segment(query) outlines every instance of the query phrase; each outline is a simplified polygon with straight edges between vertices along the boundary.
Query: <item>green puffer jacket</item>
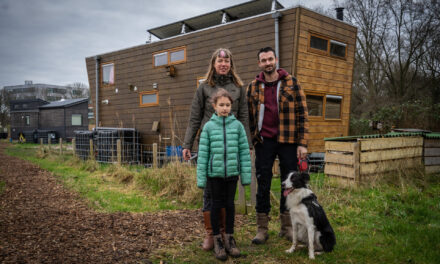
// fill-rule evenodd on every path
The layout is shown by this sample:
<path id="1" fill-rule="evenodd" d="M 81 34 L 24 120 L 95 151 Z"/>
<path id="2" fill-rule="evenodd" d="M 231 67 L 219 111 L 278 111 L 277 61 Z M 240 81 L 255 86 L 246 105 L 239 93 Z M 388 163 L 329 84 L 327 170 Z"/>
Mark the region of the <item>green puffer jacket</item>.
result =
<path id="1" fill-rule="evenodd" d="M 205 125 L 202 131 L 200 138 L 197 166 L 197 186 L 205 189 L 207 177 L 228 177 L 240 175 L 242 185 L 247 185 L 251 183 L 251 165 L 249 147 L 245 130 L 242 124 L 232 115 L 225 117 L 220 117 L 215 113 Z"/>

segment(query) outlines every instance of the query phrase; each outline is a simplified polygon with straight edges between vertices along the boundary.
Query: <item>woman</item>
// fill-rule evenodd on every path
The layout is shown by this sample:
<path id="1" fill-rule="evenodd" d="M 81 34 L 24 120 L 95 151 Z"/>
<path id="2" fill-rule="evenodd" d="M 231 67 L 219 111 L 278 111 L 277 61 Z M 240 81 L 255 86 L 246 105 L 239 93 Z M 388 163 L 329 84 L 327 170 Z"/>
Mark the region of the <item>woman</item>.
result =
<path id="1" fill-rule="evenodd" d="M 231 111 L 238 120 L 244 125 L 247 135 L 249 135 L 248 116 L 248 110 L 246 96 L 246 90 L 241 80 L 235 71 L 235 67 L 232 54 L 228 49 L 222 48 L 218 48 L 212 55 L 208 71 L 205 76 L 205 81 L 199 85 L 192 101 L 191 110 L 183 146 L 183 156 L 185 160 L 189 160 L 191 155 L 191 150 L 198 131 L 202 129 L 204 125 L 212 116 L 215 111 L 210 101 L 212 96 L 216 93 L 219 88 L 222 88 L 229 92 L 233 100 Z M 203 211 L 206 234 L 202 247 L 207 251 L 213 249 L 213 235 L 210 221 L 211 201 L 211 194 L 205 187 L 203 199 Z M 225 212 L 223 209 L 221 219 L 225 219 Z"/>

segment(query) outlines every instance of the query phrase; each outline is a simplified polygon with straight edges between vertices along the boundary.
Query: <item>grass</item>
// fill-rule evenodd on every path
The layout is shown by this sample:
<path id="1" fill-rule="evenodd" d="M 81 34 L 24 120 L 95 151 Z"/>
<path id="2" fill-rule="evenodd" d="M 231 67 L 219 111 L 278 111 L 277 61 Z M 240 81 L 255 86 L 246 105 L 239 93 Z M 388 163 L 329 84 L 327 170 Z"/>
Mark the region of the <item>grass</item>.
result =
<path id="1" fill-rule="evenodd" d="M 254 246 L 250 242 L 256 231 L 255 213 L 248 215 L 248 223 L 236 229 L 236 240 L 244 256 L 236 260 L 228 260 L 228 263 L 437 263 L 440 258 L 440 175 L 429 176 L 414 173 L 396 173 L 369 186 L 342 187 L 322 174 L 311 174 L 311 187 L 317 195 L 318 199 L 325 209 L 336 234 L 337 242 L 334 252 L 319 256 L 313 261 L 308 260 L 306 248 L 290 254 L 283 252 L 291 246 L 289 242 L 277 236 L 279 230 L 278 205 L 273 205 L 269 227 L 270 238 L 265 245 Z M 107 212 L 126 211 L 137 212 L 154 211 L 169 209 L 199 208 L 202 195 L 200 190 L 195 189 L 195 169 L 190 167 L 173 165 L 163 169 L 156 170 L 137 167 L 123 167 L 79 161 L 70 156 L 59 157 L 46 154 L 33 145 L 13 145 L 7 150 L 8 154 L 27 159 L 52 172 L 68 187 L 78 192 L 89 201 L 91 205 L 98 210 Z M 151 260 L 155 263 L 210 263 L 215 262 L 212 252 L 204 252 L 200 247 L 200 241 L 195 241 L 190 244 L 171 245 L 153 253 Z M 276 198 L 280 196 L 280 178 L 273 178 L 272 191 Z M 177 180 L 183 183 L 178 189 L 170 190 L 166 188 L 168 180 Z M 246 194 L 249 199 L 249 188 L 246 186 Z M 0 190 L 4 188 L 0 181 Z M 181 188 L 188 189 L 185 193 Z"/>

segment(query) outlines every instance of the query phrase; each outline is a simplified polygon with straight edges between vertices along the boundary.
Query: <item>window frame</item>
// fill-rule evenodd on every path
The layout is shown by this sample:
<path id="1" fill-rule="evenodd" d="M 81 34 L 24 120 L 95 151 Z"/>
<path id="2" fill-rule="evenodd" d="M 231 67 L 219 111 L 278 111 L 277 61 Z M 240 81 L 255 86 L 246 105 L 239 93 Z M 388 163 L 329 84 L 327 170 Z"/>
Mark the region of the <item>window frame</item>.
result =
<path id="1" fill-rule="evenodd" d="M 347 59 L 348 44 L 341 40 L 322 35 L 322 34 L 317 33 L 309 31 L 308 44 L 307 43 L 308 48 L 307 51 L 314 53 L 331 57 L 331 58 L 335 58 L 345 60 Z M 315 37 L 327 40 L 327 47 L 326 51 L 325 51 L 311 47 L 311 40 L 312 36 Z M 343 57 L 331 54 L 331 43 L 337 44 L 341 46 L 345 46 L 345 56 Z"/>
<path id="2" fill-rule="evenodd" d="M 187 59 L 187 57 L 186 46 L 179 46 L 181 47 L 177 47 L 169 49 L 162 50 L 152 53 L 152 67 L 155 68 L 160 68 L 178 64 L 185 63 Z M 164 54 L 162 53 L 166 53 L 167 55 L 167 64 L 165 64 L 157 66 L 155 64 L 155 55 Z M 174 52 L 181 51 L 179 50 L 183 50 L 184 54 L 183 59 L 181 60 L 171 62 L 171 53 Z"/>
<path id="3" fill-rule="evenodd" d="M 71 126 L 82 126 L 83 124 L 83 115 L 81 114 L 72 114 L 71 117 Z M 80 118 L 80 124 L 78 125 L 74 125 L 73 122 L 73 117 L 75 116 L 79 116 Z"/>
<path id="4" fill-rule="evenodd" d="M 116 78 L 115 79 L 116 71 L 116 66 L 114 62 L 112 60 L 111 62 L 101 63 L 100 66 L 100 81 L 101 87 L 113 87 L 115 86 Z M 113 83 L 111 84 L 105 84 L 103 81 L 103 70 L 104 66 L 113 64 Z"/>
<path id="5" fill-rule="evenodd" d="M 141 107 L 145 107 L 158 106 L 159 104 L 159 92 L 158 90 L 155 90 L 151 91 L 147 91 L 139 92 L 139 106 Z M 154 103 L 147 103 L 143 104 L 142 101 L 143 94 L 144 95 L 148 95 L 150 94 L 156 94 L 156 102 Z"/>
<path id="6" fill-rule="evenodd" d="M 342 121 L 342 113 L 344 101 L 344 95 L 340 93 L 329 93 L 323 92 L 309 91 L 305 91 L 306 99 L 306 104 L 307 102 L 307 96 L 310 95 L 317 96 L 321 96 L 323 97 L 322 116 L 312 116 L 308 115 L 310 120 L 331 121 Z M 341 101 L 339 113 L 340 118 L 326 118 L 327 97 L 328 96 L 339 96 L 341 97 Z"/>

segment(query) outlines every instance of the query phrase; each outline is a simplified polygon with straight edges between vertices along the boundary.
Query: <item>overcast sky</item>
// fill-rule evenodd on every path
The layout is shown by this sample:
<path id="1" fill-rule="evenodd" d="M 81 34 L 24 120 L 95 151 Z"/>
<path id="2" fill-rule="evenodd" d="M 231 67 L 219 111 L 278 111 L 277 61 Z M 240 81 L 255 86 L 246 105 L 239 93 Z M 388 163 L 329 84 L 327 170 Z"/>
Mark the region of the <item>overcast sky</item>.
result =
<path id="1" fill-rule="evenodd" d="M 96 0 L 0 0 L 0 89 L 4 86 L 24 84 L 24 80 L 31 80 L 36 83 L 63 85 L 79 82 L 89 85 L 86 71 L 85 58 L 91 56 L 144 44 L 147 39 L 147 34 L 146 30 L 241 3 L 248 2 L 246 0 Z M 331 0 L 278 0 L 285 7 L 295 6 L 299 4 L 311 8 L 319 7 L 324 8 L 330 8 Z"/>

